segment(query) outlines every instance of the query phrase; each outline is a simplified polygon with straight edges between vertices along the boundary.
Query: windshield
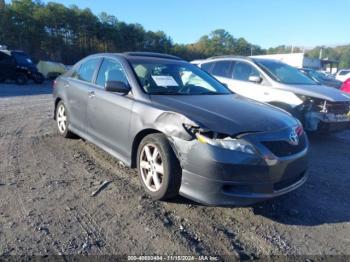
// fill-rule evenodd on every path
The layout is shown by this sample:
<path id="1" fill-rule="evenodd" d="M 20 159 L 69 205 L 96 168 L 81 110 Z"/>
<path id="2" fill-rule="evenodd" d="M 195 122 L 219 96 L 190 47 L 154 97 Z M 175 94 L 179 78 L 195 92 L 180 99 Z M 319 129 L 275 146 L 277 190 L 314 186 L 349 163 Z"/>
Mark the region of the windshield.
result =
<path id="1" fill-rule="evenodd" d="M 317 84 L 317 83 L 299 71 L 298 69 L 278 61 L 270 60 L 258 60 L 257 63 L 270 77 L 276 81 L 277 81 L 284 84 L 307 85 L 313 85 Z"/>
<path id="2" fill-rule="evenodd" d="M 21 65 L 32 65 L 33 63 L 32 61 L 27 55 L 18 53 L 13 53 L 13 55 L 15 58 L 17 63 Z"/>
<path id="3" fill-rule="evenodd" d="M 131 64 L 142 87 L 146 93 L 154 95 L 212 95 L 231 94 L 232 92 L 212 77 L 197 67 L 191 64 L 177 61 L 162 61 L 136 60 L 131 60 Z"/>
<path id="4" fill-rule="evenodd" d="M 326 81 L 330 79 L 331 78 L 327 77 L 321 73 L 318 72 L 314 70 L 311 70 L 308 72 L 310 76 L 315 78 L 320 81 Z"/>

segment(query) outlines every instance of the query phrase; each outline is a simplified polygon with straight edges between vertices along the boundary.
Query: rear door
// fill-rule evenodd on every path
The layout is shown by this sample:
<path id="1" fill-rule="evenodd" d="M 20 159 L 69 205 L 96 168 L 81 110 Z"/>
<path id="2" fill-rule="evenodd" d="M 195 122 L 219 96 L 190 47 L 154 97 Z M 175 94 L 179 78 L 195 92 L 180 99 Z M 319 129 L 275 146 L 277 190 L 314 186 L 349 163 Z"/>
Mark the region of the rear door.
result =
<path id="1" fill-rule="evenodd" d="M 64 87 L 66 91 L 68 101 L 65 101 L 69 112 L 69 121 L 71 126 L 75 128 L 84 133 L 88 132 L 87 131 L 87 118 L 86 114 L 87 108 L 87 103 L 93 89 L 93 80 L 97 71 L 101 58 L 91 58 L 82 62 L 69 78 L 67 80 Z"/>
<path id="2" fill-rule="evenodd" d="M 99 142 L 123 156 L 127 156 L 130 149 L 128 146 L 128 137 L 130 117 L 134 100 L 132 94 L 124 95 L 105 91 L 105 85 L 107 81 L 120 81 L 130 86 L 124 69 L 121 63 L 117 59 L 111 58 L 104 58 L 96 78 L 93 94 L 88 101 L 87 113 L 89 125 L 89 134 Z"/>

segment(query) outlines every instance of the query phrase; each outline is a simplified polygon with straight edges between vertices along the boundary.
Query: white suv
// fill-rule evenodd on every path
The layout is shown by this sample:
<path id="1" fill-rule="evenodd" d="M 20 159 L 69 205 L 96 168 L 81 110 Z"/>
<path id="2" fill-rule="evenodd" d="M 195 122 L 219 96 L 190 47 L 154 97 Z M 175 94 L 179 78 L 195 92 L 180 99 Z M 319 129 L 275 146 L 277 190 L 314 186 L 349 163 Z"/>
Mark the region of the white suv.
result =
<path id="1" fill-rule="evenodd" d="M 350 69 L 341 69 L 343 70 L 339 70 L 336 74 L 336 79 L 343 82 L 350 78 Z"/>
<path id="2" fill-rule="evenodd" d="M 268 59 L 230 56 L 223 56 L 221 57 L 214 57 L 204 60 L 197 60 L 192 62 L 214 76 L 220 81 L 225 84 L 234 92 L 238 94 L 258 101 L 267 103 L 281 108 L 298 118 L 303 124 L 305 129 L 309 131 L 342 131 L 350 128 L 350 97 L 349 95 L 334 88 L 323 86 L 318 84 L 303 74 L 297 69 L 279 61 Z"/>

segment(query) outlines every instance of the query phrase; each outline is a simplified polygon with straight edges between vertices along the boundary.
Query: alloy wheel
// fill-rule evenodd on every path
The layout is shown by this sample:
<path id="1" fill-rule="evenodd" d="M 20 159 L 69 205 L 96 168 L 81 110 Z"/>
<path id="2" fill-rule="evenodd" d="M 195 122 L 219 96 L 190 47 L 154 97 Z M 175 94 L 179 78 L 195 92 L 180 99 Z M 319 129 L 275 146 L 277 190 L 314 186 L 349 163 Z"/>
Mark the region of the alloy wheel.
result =
<path id="1" fill-rule="evenodd" d="M 59 131 L 63 134 L 65 131 L 67 127 L 67 120 L 66 111 L 64 105 L 61 104 L 58 108 L 57 111 L 57 123 Z"/>
<path id="2" fill-rule="evenodd" d="M 141 176 L 145 185 L 150 191 L 155 192 L 161 188 L 163 180 L 164 173 L 164 169 L 162 157 L 156 145 L 152 144 L 146 144 L 143 148 L 141 153 L 140 162 L 140 168 Z"/>

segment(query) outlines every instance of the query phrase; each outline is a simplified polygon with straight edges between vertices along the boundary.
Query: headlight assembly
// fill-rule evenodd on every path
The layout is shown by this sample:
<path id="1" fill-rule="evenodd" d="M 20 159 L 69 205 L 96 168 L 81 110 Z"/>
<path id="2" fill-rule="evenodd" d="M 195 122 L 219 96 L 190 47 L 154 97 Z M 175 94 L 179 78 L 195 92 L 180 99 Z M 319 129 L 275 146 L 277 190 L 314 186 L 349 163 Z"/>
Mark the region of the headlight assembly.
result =
<path id="1" fill-rule="evenodd" d="M 197 140 L 202 143 L 208 144 L 226 149 L 254 155 L 256 154 L 256 151 L 253 145 L 252 145 L 248 142 L 242 139 L 234 139 L 227 137 L 223 139 L 212 138 L 208 138 L 208 137 L 203 135 L 198 132 L 196 135 Z"/>

